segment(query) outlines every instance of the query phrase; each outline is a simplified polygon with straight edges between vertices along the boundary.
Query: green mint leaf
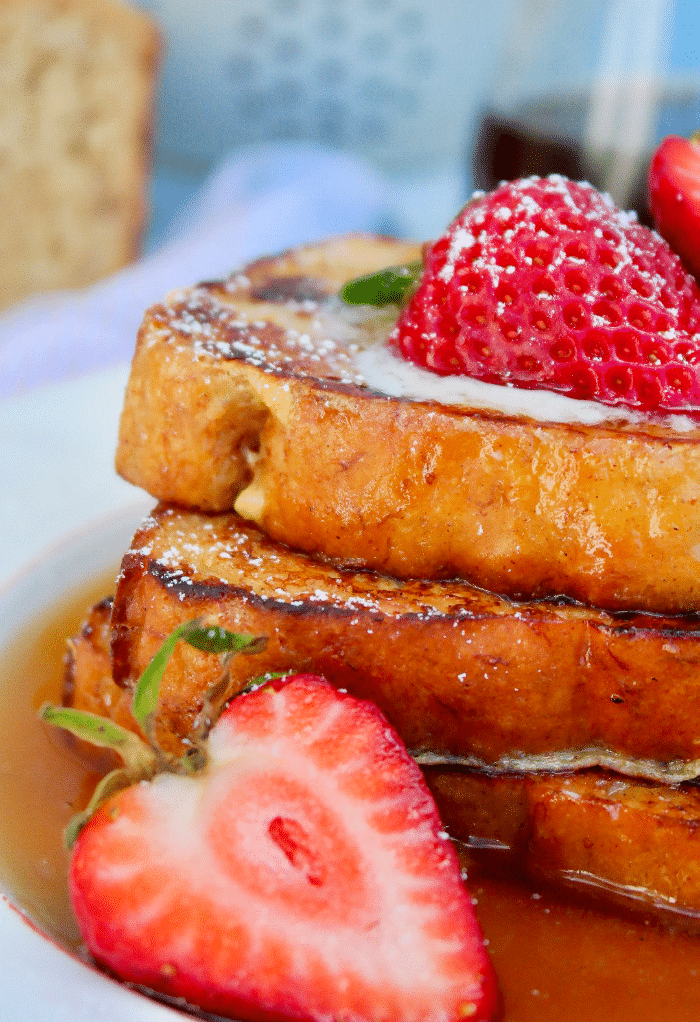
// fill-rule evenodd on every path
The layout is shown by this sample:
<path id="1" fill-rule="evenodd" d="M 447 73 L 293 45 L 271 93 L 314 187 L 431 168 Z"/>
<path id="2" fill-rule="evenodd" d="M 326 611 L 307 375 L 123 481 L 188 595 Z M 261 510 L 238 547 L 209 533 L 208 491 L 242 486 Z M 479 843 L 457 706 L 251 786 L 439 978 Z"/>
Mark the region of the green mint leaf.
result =
<path id="1" fill-rule="evenodd" d="M 340 292 L 341 299 L 350 305 L 366 305 L 380 307 L 390 304 L 402 305 L 416 284 L 423 268 L 422 262 L 415 262 L 407 265 L 392 267 L 357 278 L 344 285 Z"/>

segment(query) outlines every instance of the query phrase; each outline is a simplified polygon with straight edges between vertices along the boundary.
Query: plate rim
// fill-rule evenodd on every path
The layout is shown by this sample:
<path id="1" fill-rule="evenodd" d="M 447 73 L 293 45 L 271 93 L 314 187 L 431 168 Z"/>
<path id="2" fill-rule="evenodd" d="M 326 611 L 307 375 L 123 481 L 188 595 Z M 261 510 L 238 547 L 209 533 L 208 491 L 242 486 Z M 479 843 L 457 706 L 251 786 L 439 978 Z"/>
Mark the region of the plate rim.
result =
<path id="1" fill-rule="evenodd" d="M 164 1022 L 183 1016 L 177 1009 L 121 984 L 78 955 L 40 927 L 0 884 L 0 944 L 5 966 L 0 972 L 0 995 L 16 1022 L 34 1022 L 38 1017 L 44 1022 Z M 0 645 L 4 645 L 49 607 L 70 597 L 70 593 L 121 558 L 135 529 L 154 506 L 154 500 L 145 495 L 138 500 L 95 517 L 48 544 L 0 583 Z M 63 590 L 58 590 L 61 566 L 68 568 L 69 578 Z"/>

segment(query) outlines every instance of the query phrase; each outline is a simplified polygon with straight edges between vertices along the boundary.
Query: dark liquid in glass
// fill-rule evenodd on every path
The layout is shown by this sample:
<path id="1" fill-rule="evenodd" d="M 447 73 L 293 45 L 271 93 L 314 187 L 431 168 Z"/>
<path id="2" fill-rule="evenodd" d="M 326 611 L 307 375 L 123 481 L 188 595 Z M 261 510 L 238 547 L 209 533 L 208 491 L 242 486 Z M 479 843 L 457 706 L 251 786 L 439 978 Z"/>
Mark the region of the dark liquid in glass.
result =
<path id="1" fill-rule="evenodd" d="M 561 174 L 574 180 L 587 180 L 599 189 L 603 183 L 585 158 L 581 140 L 552 121 L 561 121 L 562 117 L 553 117 L 548 121 L 545 116 L 538 117 L 536 112 L 527 111 L 521 116 L 507 117 L 499 113 L 486 112 L 481 119 L 473 152 L 472 169 L 475 186 L 489 192 L 501 181 L 534 175 L 543 176 L 553 173 Z M 636 209 L 641 222 L 651 226 L 647 202 L 645 173 L 641 173 L 624 202 L 625 209 Z M 571 107 L 567 111 L 573 121 L 575 112 Z"/>

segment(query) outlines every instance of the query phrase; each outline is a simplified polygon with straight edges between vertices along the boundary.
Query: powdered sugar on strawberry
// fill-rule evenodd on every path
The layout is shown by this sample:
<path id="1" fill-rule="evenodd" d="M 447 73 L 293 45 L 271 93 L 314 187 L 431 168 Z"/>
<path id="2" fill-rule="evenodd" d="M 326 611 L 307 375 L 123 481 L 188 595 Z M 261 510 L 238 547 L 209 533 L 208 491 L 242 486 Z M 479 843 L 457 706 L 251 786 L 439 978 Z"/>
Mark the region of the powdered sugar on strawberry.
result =
<path id="1" fill-rule="evenodd" d="M 506 183 L 488 195 L 477 194 L 441 238 L 427 250 L 421 283 L 390 336 L 391 347 L 412 362 L 441 375 L 455 375 L 518 388 L 548 390 L 573 398 L 666 417 L 674 413 L 700 418 L 700 289 L 665 242 L 589 185 L 554 176 Z"/>

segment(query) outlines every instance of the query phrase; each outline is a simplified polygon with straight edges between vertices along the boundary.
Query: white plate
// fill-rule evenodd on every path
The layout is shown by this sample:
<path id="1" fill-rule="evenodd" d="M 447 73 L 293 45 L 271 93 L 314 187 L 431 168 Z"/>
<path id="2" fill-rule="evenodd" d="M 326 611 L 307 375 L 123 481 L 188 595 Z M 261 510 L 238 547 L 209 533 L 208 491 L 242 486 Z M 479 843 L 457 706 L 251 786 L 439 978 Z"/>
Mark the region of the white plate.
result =
<path id="1" fill-rule="evenodd" d="M 44 387 L 0 403 L 0 649 L 4 649 L 15 632 L 60 601 L 67 591 L 80 587 L 118 562 L 142 516 L 155 502 L 117 477 L 113 467 L 114 447 L 127 367 L 119 367 L 60 384 Z M 34 929 L 4 899 L 0 904 L 0 1018 L 23 1022 L 166 1022 L 183 1016 L 121 986 L 77 960 Z M 7 776 L 0 776 L 0 784 L 8 783 Z"/>
<path id="2" fill-rule="evenodd" d="M 27 923 L 5 897 L 0 903 L 0 1017 L 20 1022 L 165 1022 L 182 1016 L 167 1007 L 133 992 L 83 964 Z M 17 632 L 64 599 L 66 593 L 79 588 L 117 563 L 130 542 L 134 529 L 153 502 L 145 500 L 101 519 L 50 547 L 0 590 L 0 648 L 5 648 Z"/>

